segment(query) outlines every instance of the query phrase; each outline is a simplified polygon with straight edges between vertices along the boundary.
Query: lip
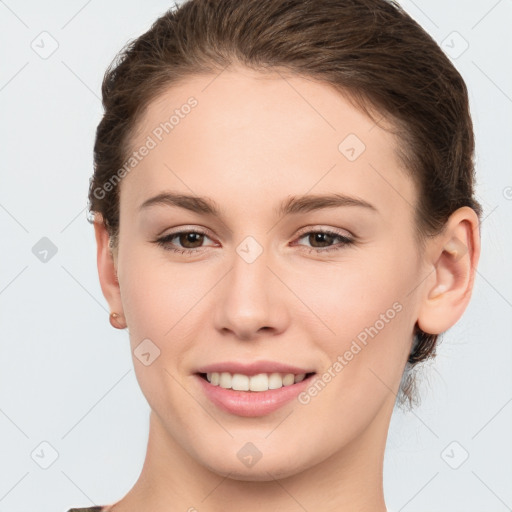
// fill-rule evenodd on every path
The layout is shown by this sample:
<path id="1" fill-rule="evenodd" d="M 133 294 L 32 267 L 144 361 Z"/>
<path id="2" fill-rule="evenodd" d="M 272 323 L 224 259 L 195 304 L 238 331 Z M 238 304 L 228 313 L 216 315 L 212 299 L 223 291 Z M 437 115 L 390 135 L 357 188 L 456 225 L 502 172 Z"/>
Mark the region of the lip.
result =
<path id="1" fill-rule="evenodd" d="M 281 363 L 276 361 L 262 360 L 263 361 L 242 362 L 232 361 L 228 361 L 210 364 L 197 369 L 195 373 L 211 373 L 216 372 L 220 373 L 224 372 L 228 372 L 232 374 L 237 373 L 249 376 L 256 375 L 262 373 L 280 373 L 287 374 L 292 373 L 296 375 L 304 373 L 304 374 L 316 372 L 314 369 L 308 369 Z"/>
<path id="2" fill-rule="evenodd" d="M 263 416 L 272 413 L 291 401 L 308 386 L 311 384 L 312 380 L 316 375 L 316 373 L 310 375 L 300 382 L 287 386 L 262 392 L 244 391 L 238 391 L 230 389 L 226 389 L 219 386 L 214 386 L 199 374 L 194 375 L 207 398 L 215 405 L 224 411 L 238 416 L 249 417 Z"/>

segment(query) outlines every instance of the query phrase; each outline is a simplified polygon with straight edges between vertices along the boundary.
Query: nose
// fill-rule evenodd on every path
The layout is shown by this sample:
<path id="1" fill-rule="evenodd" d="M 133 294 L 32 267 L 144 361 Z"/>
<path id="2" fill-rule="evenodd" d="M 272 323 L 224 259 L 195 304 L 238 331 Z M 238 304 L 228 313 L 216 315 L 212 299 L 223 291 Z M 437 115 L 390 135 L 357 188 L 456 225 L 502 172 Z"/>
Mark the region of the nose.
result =
<path id="1" fill-rule="evenodd" d="M 235 254 L 232 261 L 232 267 L 220 284 L 217 297 L 215 316 L 215 327 L 225 336 L 229 334 L 235 338 L 246 341 L 276 335 L 284 331 L 288 321 L 288 315 L 285 305 L 284 288 L 281 282 L 275 275 L 276 271 L 269 268 L 269 259 L 265 251 L 255 258 L 246 258 L 243 252 Z"/>

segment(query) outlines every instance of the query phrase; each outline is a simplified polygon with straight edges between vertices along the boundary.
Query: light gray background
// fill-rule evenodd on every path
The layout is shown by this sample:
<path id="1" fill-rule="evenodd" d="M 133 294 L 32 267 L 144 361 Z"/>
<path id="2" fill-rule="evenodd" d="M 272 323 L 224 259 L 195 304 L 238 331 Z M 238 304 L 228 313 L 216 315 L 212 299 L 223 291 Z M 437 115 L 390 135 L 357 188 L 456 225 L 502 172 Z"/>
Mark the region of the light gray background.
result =
<path id="1" fill-rule="evenodd" d="M 0 274 L 0 511 L 65 512 L 69 507 L 111 503 L 125 494 L 139 475 L 146 448 L 149 408 L 135 380 L 127 332 L 114 330 L 108 322 L 108 307 L 99 287 L 93 229 L 86 221 L 87 187 L 92 171 L 92 150 L 96 126 L 101 117 L 100 84 L 106 67 L 123 44 L 141 34 L 172 2 L 131 0 L 47 2 L 0 0 L 1 63 L 0 72 L 1 142 L 0 231 L 2 235 Z M 435 363 L 424 367 L 421 388 L 423 405 L 408 415 L 397 410 L 391 424 L 385 461 L 385 494 L 390 510 L 409 512 L 503 512 L 512 509 L 512 274 L 511 270 L 512 180 L 512 91 L 511 52 L 512 2 L 508 0 L 455 1 L 403 0 L 403 7 L 449 52 L 468 85 L 477 140 L 478 197 L 485 209 L 482 230 L 483 249 L 472 300 L 461 321 L 444 336 Z M 42 237 L 48 237 L 58 250 L 45 264 L 31 251 Z M 59 46 L 47 59 L 36 52 L 51 51 L 52 37 Z M 466 455 L 470 457 L 455 470 Z"/>

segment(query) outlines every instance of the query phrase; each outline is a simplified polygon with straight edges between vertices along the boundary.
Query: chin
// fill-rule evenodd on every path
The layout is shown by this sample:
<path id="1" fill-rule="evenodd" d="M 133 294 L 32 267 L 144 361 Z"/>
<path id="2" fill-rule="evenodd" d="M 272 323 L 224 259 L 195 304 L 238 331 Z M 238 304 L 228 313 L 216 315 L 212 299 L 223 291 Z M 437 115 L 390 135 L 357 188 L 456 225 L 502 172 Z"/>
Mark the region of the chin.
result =
<path id="1" fill-rule="evenodd" d="M 236 454 L 231 458 L 227 460 L 225 456 L 212 454 L 212 459 L 208 460 L 196 459 L 200 464 L 219 476 L 241 481 L 257 481 L 264 482 L 289 477 L 299 473 L 307 469 L 307 464 L 301 466 L 297 460 L 297 454 L 294 449 L 291 454 L 279 453 L 273 452 L 271 457 L 267 457 L 263 456 L 251 466 L 247 466 L 239 460 Z M 293 466 L 289 463 L 295 458 Z M 312 461 L 311 466 L 315 463 Z"/>
<path id="2" fill-rule="evenodd" d="M 290 470 L 290 468 L 286 469 L 280 466 L 272 465 L 262 466 L 257 469 L 254 467 L 252 468 L 240 469 L 239 465 L 227 466 L 223 463 L 223 469 L 221 472 L 218 467 L 207 466 L 209 470 L 224 478 L 228 478 L 232 480 L 243 481 L 264 482 L 268 482 L 289 477 L 294 475 L 300 472 L 300 470 Z"/>

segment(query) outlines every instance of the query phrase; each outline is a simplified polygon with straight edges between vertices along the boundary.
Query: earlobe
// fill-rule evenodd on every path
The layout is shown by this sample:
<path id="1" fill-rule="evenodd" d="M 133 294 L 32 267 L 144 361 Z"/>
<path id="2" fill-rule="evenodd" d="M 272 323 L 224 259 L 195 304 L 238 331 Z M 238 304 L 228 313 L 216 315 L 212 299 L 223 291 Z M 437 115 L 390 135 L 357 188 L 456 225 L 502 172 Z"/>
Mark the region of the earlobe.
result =
<path id="1" fill-rule="evenodd" d="M 118 315 L 115 318 L 124 317 L 119 284 L 114 256 L 109 245 L 110 237 L 100 215 L 96 215 L 94 221 L 95 236 L 97 245 L 97 265 L 100 284 L 103 294 L 109 305 L 110 310 Z"/>
<path id="2" fill-rule="evenodd" d="M 429 254 L 432 259 L 432 266 L 431 275 L 425 280 L 424 293 L 417 322 L 422 331 L 432 334 L 440 334 L 446 331 L 459 320 L 467 306 L 472 292 L 480 250 L 480 243 L 479 222 L 476 213 L 470 207 L 462 207 L 452 214 L 447 222 L 445 230 L 430 243 Z"/>

